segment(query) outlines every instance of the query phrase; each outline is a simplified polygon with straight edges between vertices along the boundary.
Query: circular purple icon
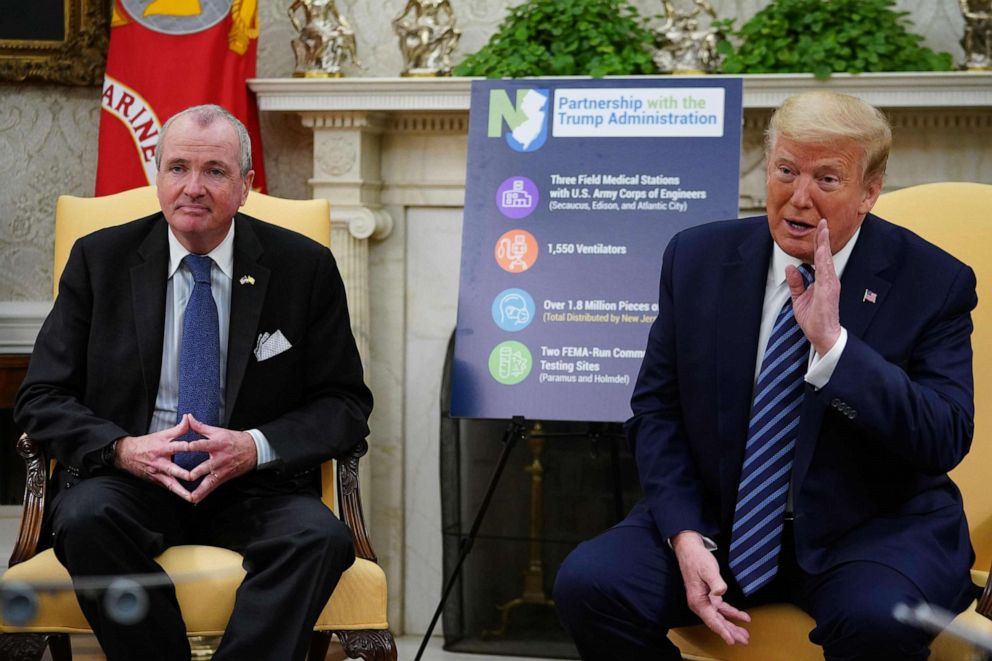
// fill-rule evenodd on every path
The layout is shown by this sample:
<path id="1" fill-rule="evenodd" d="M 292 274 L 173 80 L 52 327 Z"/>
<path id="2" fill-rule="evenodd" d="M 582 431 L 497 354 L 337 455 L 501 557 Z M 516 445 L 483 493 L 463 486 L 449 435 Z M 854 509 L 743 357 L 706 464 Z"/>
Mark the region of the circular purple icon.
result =
<path id="1" fill-rule="evenodd" d="M 521 176 L 515 176 L 507 179 L 498 187 L 496 198 L 496 204 L 502 214 L 507 217 L 513 219 L 523 218 L 531 214 L 537 206 L 539 199 L 538 187 L 529 178 Z"/>

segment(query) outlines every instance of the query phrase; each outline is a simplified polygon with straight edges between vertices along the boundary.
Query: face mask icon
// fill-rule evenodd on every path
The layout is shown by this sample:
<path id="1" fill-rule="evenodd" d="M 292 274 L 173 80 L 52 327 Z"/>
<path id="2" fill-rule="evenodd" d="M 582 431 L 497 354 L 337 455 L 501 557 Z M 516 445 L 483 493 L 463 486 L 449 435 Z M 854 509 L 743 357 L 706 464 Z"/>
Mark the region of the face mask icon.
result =
<path id="1" fill-rule="evenodd" d="M 512 323 L 518 325 L 526 325 L 530 319 L 530 312 L 526 303 L 521 296 L 515 294 L 504 297 L 501 306 L 502 320 L 507 323 Z"/>
<path id="2" fill-rule="evenodd" d="M 534 318 L 536 309 L 534 301 L 530 294 L 522 289 L 512 288 L 500 292 L 495 298 L 492 305 L 492 317 L 497 326 L 504 331 L 515 332 L 527 328 Z"/>

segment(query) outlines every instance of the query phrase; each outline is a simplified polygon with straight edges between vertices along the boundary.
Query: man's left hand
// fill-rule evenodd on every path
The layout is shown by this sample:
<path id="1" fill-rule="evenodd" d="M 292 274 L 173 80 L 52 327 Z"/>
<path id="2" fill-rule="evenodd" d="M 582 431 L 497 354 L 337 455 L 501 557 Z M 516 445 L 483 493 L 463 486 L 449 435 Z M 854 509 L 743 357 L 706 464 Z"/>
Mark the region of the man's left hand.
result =
<path id="1" fill-rule="evenodd" d="M 257 450 L 253 439 L 249 433 L 244 431 L 236 431 L 204 424 L 190 416 L 190 429 L 201 435 L 202 439 L 189 442 L 189 451 L 206 453 L 210 456 L 190 472 L 191 479 L 195 480 L 202 477 L 202 481 L 191 494 L 191 502 L 196 505 L 223 483 L 254 470 L 257 464 Z"/>
<path id="2" fill-rule="evenodd" d="M 829 233 L 826 219 L 821 219 L 817 227 L 814 238 L 814 255 L 815 281 L 809 288 L 805 288 L 802 276 L 797 268 L 790 265 L 786 267 L 786 280 L 790 290 L 795 318 L 803 332 L 819 356 L 825 355 L 834 345 L 841 335 L 841 327 L 839 319 L 839 298 L 841 287 L 835 268 L 830 246 Z"/>

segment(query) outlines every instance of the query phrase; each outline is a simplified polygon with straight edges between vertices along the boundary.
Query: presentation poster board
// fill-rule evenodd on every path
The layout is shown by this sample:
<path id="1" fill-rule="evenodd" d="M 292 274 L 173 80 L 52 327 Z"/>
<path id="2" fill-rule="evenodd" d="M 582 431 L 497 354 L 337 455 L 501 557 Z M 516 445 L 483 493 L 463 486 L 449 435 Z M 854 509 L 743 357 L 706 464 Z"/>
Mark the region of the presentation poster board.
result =
<path id="1" fill-rule="evenodd" d="M 743 90 L 740 78 L 663 78 L 645 79 L 542 79 L 475 81 L 472 86 L 462 252 L 451 405 L 453 416 L 497 419 L 523 416 L 529 419 L 615 422 L 630 417 L 629 400 L 644 352 L 649 328 L 657 316 L 658 284 L 663 250 L 674 234 L 694 224 L 737 217 Z"/>

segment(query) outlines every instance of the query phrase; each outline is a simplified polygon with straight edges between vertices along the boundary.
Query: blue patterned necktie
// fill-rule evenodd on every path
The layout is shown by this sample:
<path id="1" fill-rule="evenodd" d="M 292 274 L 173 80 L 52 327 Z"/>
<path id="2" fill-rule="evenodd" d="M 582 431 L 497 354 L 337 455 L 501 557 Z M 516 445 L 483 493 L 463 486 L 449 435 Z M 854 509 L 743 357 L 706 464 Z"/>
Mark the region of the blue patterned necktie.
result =
<path id="1" fill-rule="evenodd" d="M 798 431 L 810 345 L 795 319 L 790 296 L 779 312 L 764 353 L 756 385 L 729 550 L 729 565 L 744 594 L 749 595 L 769 582 L 777 572 L 785 510 Z M 802 264 L 798 267 L 807 287 L 813 282 L 813 273 L 810 265 Z"/>
<path id="2" fill-rule="evenodd" d="M 198 421 L 214 426 L 219 424 L 220 396 L 220 361 L 218 312 L 211 290 L 211 267 L 213 263 L 210 257 L 189 254 L 183 260 L 183 264 L 193 273 L 194 285 L 185 309 L 179 359 L 179 388 L 177 418 L 177 424 L 186 413 L 191 413 Z M 190 470 L 207 459 L 208 454 L 203 452 L 180 452 L 173 456 L 174 462 L 185 469 Z M 191 431 L 175 440 L 190 441 L 202 438 L 199 434 Z M 200 481 L 182 483 L 192 491 Z"/>

